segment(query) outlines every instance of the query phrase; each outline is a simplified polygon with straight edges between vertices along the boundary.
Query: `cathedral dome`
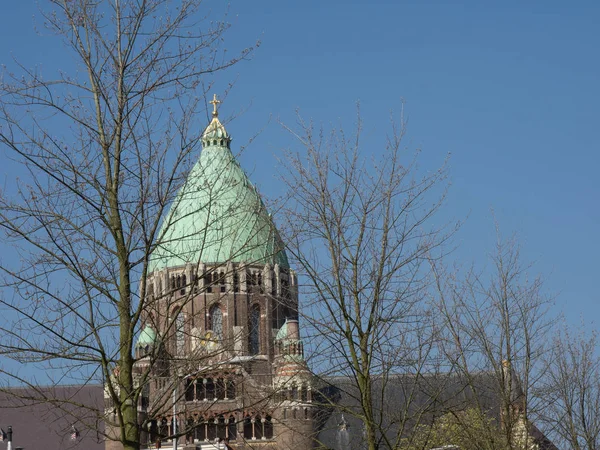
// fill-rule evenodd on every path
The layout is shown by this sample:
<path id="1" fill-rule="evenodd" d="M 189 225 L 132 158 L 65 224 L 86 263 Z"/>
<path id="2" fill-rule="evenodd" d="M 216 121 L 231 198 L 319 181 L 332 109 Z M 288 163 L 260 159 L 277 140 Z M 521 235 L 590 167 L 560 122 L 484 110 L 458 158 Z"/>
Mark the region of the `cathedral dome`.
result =
<path id="1" fill-rule="evenodd" d="M 277 264 L 282 268 L 290 268 L 280 238 L 257 190 L 251 183 L 229 148 L 231 138 L 218 118 L 215 98 L 215 109 L 212 120 L 202 135 L 203 150 L 199 159 L 190 172 L 187 179 L 175 198 L 168 214 L 164 220 L 158 238 L 158 243 L 151 257 L 149 272 L 187 264 L 207 263 L 242 262 L 250 264 Z"/>

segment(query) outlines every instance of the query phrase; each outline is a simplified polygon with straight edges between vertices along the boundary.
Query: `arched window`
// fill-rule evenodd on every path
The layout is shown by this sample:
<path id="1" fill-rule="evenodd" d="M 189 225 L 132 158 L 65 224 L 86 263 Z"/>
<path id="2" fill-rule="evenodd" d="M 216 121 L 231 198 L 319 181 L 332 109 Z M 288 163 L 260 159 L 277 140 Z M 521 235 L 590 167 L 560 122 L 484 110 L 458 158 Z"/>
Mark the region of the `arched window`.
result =
<path id="1" fill-rule="evenodd" d="M 258 415 L 255 417 L 254 432 L 254 439 L 262 439 L 264 435 L 263 431 L 264 425 L 264 419 Z"/>
<path id="2" fill-rule="evenodd" d="M 185 331 L 184 314 L 180 309 L 176 314 L 175 330 L 176 342 L 176 355 L 180 356 L 184 355 L 185 351 Z"/>
<path id="3" fill-rule="evenodd" d="M 233 287 L 235 293 L 239 292 L 239 275 L 237 271 L 233 273 Z"/>
<path id="4" fill-rule="evenodd" d="M 236 422 L 234 416 L 230 416 L 228 421 L 227 430 L 227 437 L 231 440 L 235 440 L 237 436 Z"/>
<path id="5" fill-rule="evenodd" d="M 281 279 L 281 286 L 282 292 L 281 294 L 284 299 L 290 299 L 290 297 L 289 282 L 285 279 Z"/>
<path id="6" fill-rule="evenodd" d="M 168 436 L 168 423 L 167 419 L 163 417 L 161 421 L 160 420 L 159 431 L 159 435 L 164 438 L 164 437 Z"/>
<path id="7" fill-rule="evenodd" d="M 200 441 L 202 441 L 206 440 L 206 431 L 207 426 L 206 422 L 202 419 L 199 419 L 197 425 L 195 429 L 195 435 L 194 437 Z"/>
<path id="8" fill-rule="evenodd" d="M 191 401 L 196 400 L 195 391 L 195 386 L 196 380 L 191 379 L 187 379 L 186 381 L 185 398 L 186 401 Z"/>
<path id="9" fill-rule="evenodd" d="M 253 430 L 254 426 L 254 421 L 251 417 L 247 416 L 244 420 L 243 433 L 244 431 L 244 438 L 248 440 L 251 439 L 255 439 Z"/>
<path id="10" fill-rule="evenodd" d="M 186 293 L 187 278 L 185 274 L 183 274 L 182 277 L 182 281 L 180 294 L 183 295 Z"/>
<path id="11" fill-rule="evenodd" d="M 249 352 L 251 355 L 255 355 L 259 354 L 260 350 L 260 309 L 259 305 L 254 304 L 251 308 L 249 318 Z"/>
<path id="12" fill-rule="evenodd" d="M 226 282 L 225 274 L 222 270 L 220 273 L 219 271 L 219 278 L 220 292 L 226 292 L 226 286 L 225 282 Z"/>
<path id="13" fill-rule="evenodd" d="M 252 271 L 248 270 L 246 274 L 246 278 L 247 290 L 249 292 L 254 292 L 255 288 L 254 288 L 257 284 L 257 275 L 256 271 Z"/>
<path id="14" fill-rule="evenodd" d="M 235 385 L 233 380 L 227 380 L 225 381 L 226 391 L 226 398 L 231 399 L 235 399 Z"/>
<path id="15" fill-rule="evenodd" d="M 264 438 L 269 439 L 273 439 L 273 426 L 272 419 L 271 417 L 267 415 L 265 419 L 264 426 Z"/>
<path id="16" fill-rule="evenodd" d="M 308 399 L 307 392 L 307 387 L 304 385 L 302 385 L 301 388 L 300 400 L 305 403 Z"/>
<path id="17" fill-rule="evenodd" d="M 207 428 L 207 438 L 209 441 L 213 441 L 216 437 L 217 433 L 217 425 L 214 418 L 210 418 L 208 421 Z"/>
<path id="18" fill-rule="evenodd" d="M 209 328 L 213 333 L 213 338 L 220 342 L 222 341 L 223 337 L 223 316 L 222 311 L 219 304 L 215 304 L 210 307 L 209 313 Z"/>
<path id="19" fill-rule="evenodd" d="M 207 293 L 211 293 L 212 291 L 212 273 L 208 272 L 210 273 L 205 273 L 203 276 L 205 289 Z"/>
<path id="20" fill-rule="evenodd" d="M 186 443 L 192 443 L 194 438 L 194 429 L 195 423 L 193 418 L 189 417 L 186 422 L 186 431 L 185 429 L 186 435 Z"/>
<path id="21" fill-rule="evenodd" d="M 226 424 L 225 419 L 221 414 L 217 419 L 217 437 L 222 440 L 226 438 L 227 436 L 227 430 L 226 432 L 227 427 Z"/>
<path id="22" fill-rule="evenodd" d="M 213 400 L 216 399 L 215 384 L 213 378 L 209 378 L 204 380 L 206 381 L 205 385 L 205 398 L 209 400 Z"/>
<path id="23" fill-rule="evenodd" d="M 154 443 L 158 438 L 158 426 L 156 421 L 155 420 L 151 420 L 148 424 L 148 442 L 150 443 Z"/>
<path id="24" fill-rule="evenodd" d="M 222 378 L 218 378 L 215 383 L 216 387 L 216 398 L 219 399 L 224 399 L 225 397 L 225 386 L 224 379 Z"/>

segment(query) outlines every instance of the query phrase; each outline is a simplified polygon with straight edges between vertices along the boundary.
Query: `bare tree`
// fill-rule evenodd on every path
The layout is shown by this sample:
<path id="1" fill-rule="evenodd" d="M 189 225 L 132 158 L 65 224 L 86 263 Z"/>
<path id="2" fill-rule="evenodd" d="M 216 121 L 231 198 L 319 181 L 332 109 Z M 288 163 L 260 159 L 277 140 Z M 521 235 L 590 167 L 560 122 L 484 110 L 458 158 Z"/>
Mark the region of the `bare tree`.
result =
<path id="1" fill-rule="evenodd" d="M 458 270 L 454 273 L 444 272 L 440 265 L 434 265 L 434 272 L 438 281 L 439 315 L 445 322 L 442 328 L 444 355 L 457 373 L 472 390 L 474 407 L 486 414 L 497 412 L 504 435 L 501 440 L 495 427 L 484 427 L 490 448 L 504 448 L 505 442 L 513 449 L 527 448 L 542 436 L 532 424 L 531 418 L 537 416 L 539 404 L 534 387 L 539 387 L 544 371 L 544 357 L 548 349 L 549 330 L 554 321 L 548 313 L 550 299 L 544 292 L 541 277 L 530 279 L 528 273 L 530 267 L 522 264 L 520 260 L 519 247 L 515 239 L 504 241 L 498 232 L 498 238 L 489 269 L 478 271 L 472 267 L 463 277 Z M 486 377 L 482 383 L 482 373 Z"/>
<path id="2" fill-rule="evenodd" d="M 547 423 L 553 437 L 566 448 L 591 450 L 600 447 L 600 359 L 598 355 L 597 334 L 593 331 L 585 330 L 579 333 L 574 333 L 565 328 L 553 338 L 552 352 L 548 360 L 545 382 L 540 390 L 543 400 L 542 419 Z"/>
<path id="3" fill-rule="evenodd" d="M 229 25 L 203 14 L 201 0 L 52 0 L 43 15 L 46 31 L 62 39 L 64 51 L 72 57 L 76 67 L 49 80 L 38 70 L 19 65 L 15 72 L 5 71 L 0 87 L 0 141 L 6 153 L 20 165 L 19 177 L 7 183 L 0 196 L 0 224 L 6 242 L 14 246 L 17 257 L 4 258 L 0 265 L 4 289 L 0 305 L 5 319 L 0 327 L 0 348 L 4 355 L 22 364 L 35 364 L 44 371 L 45 379 L 30 377 L 30 371 L 3 365 L 3 373 L 19 383 L 33 386 L 40 382 L 104 382 L 116 415 L 117 438 L 127 450 L 141 447 L 136 407 L 143 388 L 143 378 L 136 380 L 134 340 L 149 299 L 146 280 L 153 251 L 167 235 L 168 227 L 159 228 L 160 220 L 188 173 L 203 127 L 196 119 L 199 111 L 206 111 L 206 75 L 220 71 L 249 56 L 251 49 L 242 50 L 234 56 L 228 56 L 220 46 Z M 150 358 L 152 365 L 159 357 L 153 353 Z"/>
<path id="4" fill-rule="evenodd" d="M 428 259 L 439 250 L 451 231 L 435 224 L 434 217 L 444 202 L 446 167 L 420 175 L 417 165 L 418 152 L 407 151 L 402 141 L 405 134 L 404 117 L 397 123 L 392 120 L 389 135 L 380 134 L 381 142 L 363 142 L 360 115 L 356 129 L 349 138 L 342 130 L 332 130 L 330 135 L 300 120 L 300 132 L 291 130 L 302 148 L 301 152 L 288 154 L 282 165 L 284 172 L 282 178 L 288 187 L 281 213 L 288 253 L 298 270 L 301 283 L 301 308 L 312 347 L 312 366 L 327 377 L 343 377 L 347 395 L 355 397 L 356 407 L 337 406 L 347 418 L 354 417 L 364 426 L 364 444 L 371 450 L 379 448 L 397 448 L 403 433 L 424 411 L 416 407 L 415 397 L 421 384 L 413 381 L 439 368 L 434 356 L 434 327 L 425 303 L 429 268 Z M 401 375 L 411 378 L 402 393 L 394 389 L 393 378 Z M 367 153 L 380 144 L 381 152 Z"/>

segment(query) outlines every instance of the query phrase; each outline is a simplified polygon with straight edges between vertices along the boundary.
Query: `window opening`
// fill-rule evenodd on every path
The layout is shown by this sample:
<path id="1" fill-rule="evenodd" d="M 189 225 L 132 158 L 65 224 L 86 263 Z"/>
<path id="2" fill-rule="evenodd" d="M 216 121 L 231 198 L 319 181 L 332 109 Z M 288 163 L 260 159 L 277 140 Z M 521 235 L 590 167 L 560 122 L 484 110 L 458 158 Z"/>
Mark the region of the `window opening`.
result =
<path id="1" fill-rule="evenodd" d="M 232 416 L 231 416 L 228 421 L 227 428 L 227 437 L 231 440 L 235 440 L 237 436 L 236 422 L 234 417 Z"/>
<path id="2" fill-rule="evenodd" d="M 229 399 L 234 399 L 236 398 L 235 389 L 235 385 L 233 381 L 234 380 L 227 380 L 225 381 L 226 387 L 226 398 Z"/>
<path id="3" fill-rule="evenodd" d="M 211 293 L 212 291 L 212 273 L 208 273 L 203 275 L 205 289 L 207 293 Z"/>
<path id="4" fill-rule="evenodd" d="M 227 430 L 225 419 L 221 414 L 217 419 L 217 437 L 222 440 L 226 438 Z"/>
<path id="5" fill-rule="evenodd" d="M 206 393 L 205 399 L 212 400 L 216 399 L 215 390 L 215 384 L 213 380 L 214 379 L 206 379 L 205 389 Z"/>
<path id="6" fill-rule="evenodd" d="M 195 390 L 195 385 L 196 381 L 195 380 L 187 379 L 186 381 L 185 400 L 188 401 L 192 401 L 196 399 Z"/>
<path id="7" fill-rule="evenodd" d="M 262 439 L 264 435 L 263 429 L 264 427 L 264 420 L 263 418 L 262 420 L 260 416 L 257 416 L 255 420 L 254 427 L 254 439 Z"/>
<path id="8" fill-rule="evenodd" d="M 268 414 L 264 420 L 264 438 L 268 439 L 272 439 L 273 437 L 273 426 L 272 419 Z"/>
<path id="9" fill-rule="evenodd" d="M 204 441 L 206 440 L 207 432 L 207 424 L 205 420 L 199 419 L 199 421 L 195 429 L 195 439 L 197 439 L 200 441 Z"/>
<path id="10" fill-rule="evenodd" d="M 226 290 L 225 281 L 225 276 L 224 272 L 221 271 L 219 274 L 219 278 L 220 290 L 223 294 Z"/>
<path id="11" fill-rule="evenodd" d="M 239 292 L 239 275 L 237 271 L 233 273 L 233 289 L 235 293 Z"/>
<path id="12" fill-rule="evenodd" d="M 225 388 L 224 379 L 220 378 L 216 380 L 216 398 L 219 399 L 224 399 L 225 397 Z"/>
<path id="13" fill-rule="evenodd" d="M 254 425 L 254 419 L 248 416 L 244 419 L 244 428 L 243 426 L 244 434 L 244 438 L 247 439 L 255 439 L 253 431 Z"/>
<path id="14" fill-rule="evenodd" d="M 185 351 L 185 333 L 184 326 L 185 326 L 184 319 L 184 314 L 180 309 L 176 317 L 176 354 L 181 357 Z"/>
<path id="15" fill-rule="evenodd" d="M 301 389 L 301 400 L 302 402 L 306 402 L 307 400 L 307 390 L 306 386 L 302 386 Z"/>
<path id="16" fill-rule="evenodd" d="M 215 304 L 210 307 L 209 313 L 209 328 L 213 333 L 213 338 L 219 342 L 221 342 L 223 337 L 223 316 L 222 311 L 219 304 Z"/>
<path id="17" fill-rule="evenodd" d="M 212 418 L 208 420 L 207 429 L 208 427 L 207 434 L 207 438 L 209 441 L 213 441 L 216 437 L 217 432 L 216 427 L 215 419 L 213 418 Z"/>
<path id="18" fill-rule="evenodd" d="M 255 355 L 259 354 L 260 348 L 259 331 L 260 333 L 260 309 L 258 305 L 253 305 L 250 312 L 249 323 L 249 352 L 251 355 Z"/>

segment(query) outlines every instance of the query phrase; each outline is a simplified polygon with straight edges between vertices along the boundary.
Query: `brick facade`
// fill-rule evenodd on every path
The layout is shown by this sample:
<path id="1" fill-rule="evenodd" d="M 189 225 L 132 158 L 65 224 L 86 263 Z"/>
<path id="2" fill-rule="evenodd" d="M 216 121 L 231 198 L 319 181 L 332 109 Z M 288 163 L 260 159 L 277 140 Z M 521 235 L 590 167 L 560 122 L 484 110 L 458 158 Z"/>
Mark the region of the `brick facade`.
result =
<path id="1" fill-rule="evenodd" d="M 231 262 L 221 265 L 189 265 L 163 269 L 148 276 L 148 303 L 142 325 L 155 331 L 157 338 L 153 344 L 141 343 L 136 346 L 138 381 L 146 386 L 138 405 L 140 424 L 143 430 L 142 442 L 152 449 L 160 439 L 163 448 L 172 446 L 172 435 L 179 435 L 179 448 L 192 449 L 211 446 L 217 439 L 227 438 L 234 449 L 256 448 L 305 449 L 313 447 L 312 375 L 305 364 L 298 325 L 298 305 L 297 280 L 293 271 L 270 265 L 255 265 Z M 118 442 L 107 440 L 105 450 L 119 450 Z M 173 402 L 178 423 L 173 427 Z"/>

